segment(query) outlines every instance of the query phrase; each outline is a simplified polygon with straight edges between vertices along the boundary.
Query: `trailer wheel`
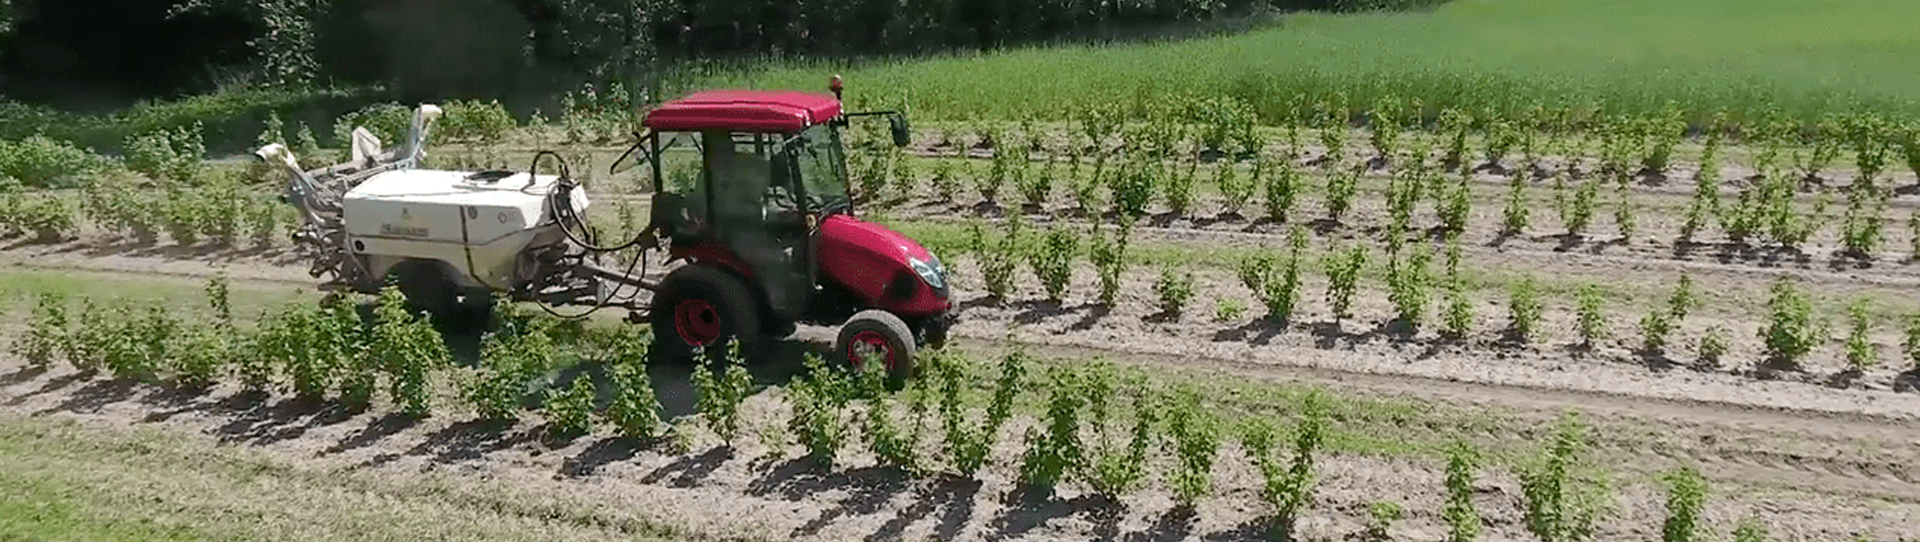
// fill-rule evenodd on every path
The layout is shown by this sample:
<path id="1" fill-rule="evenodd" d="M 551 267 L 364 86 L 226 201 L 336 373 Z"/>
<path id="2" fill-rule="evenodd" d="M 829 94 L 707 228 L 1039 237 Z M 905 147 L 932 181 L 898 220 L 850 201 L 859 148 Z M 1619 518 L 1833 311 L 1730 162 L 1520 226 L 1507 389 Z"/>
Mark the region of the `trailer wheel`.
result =
<path id="1" fill-rule="evenodd" d="M 704 350 L 712 360 L 726 354 L 724 348 L 730 339 L 741 341 L 742 352 L 753 352 L 759 341 L 760 326 L 757 305 L 743 282 L 724 271 L 706 266 L 687 266 L 673 272 L 660 284 L 650 312 L 650 319 L 657 344 L 668 354 L 676 358 L 687 359 Z"/>
<path id="2" fill-rule="evenodd" d="M 410 306 L 410 310 L 437 315 L 445 315 L 458 305 L 459 291 L 456 285 L 437 265 L 430 261 L 408 260 L 395 265 L 388 275 L 389 279 L 394 282 Z"/>
<path id="3" fill-rule="evenodd" d="M 883 363 L 890 380 L 896 384 L 912 377 L 916 343 L 913 335 L 904 321 L 892 313 L 882 310 L 867 310 L 855 314 L 840 329 L 834 343 L 835 354 L 845 360 L 849 367 L 859 370 L 865 370 L 865 361 L 869 355 Z"/>

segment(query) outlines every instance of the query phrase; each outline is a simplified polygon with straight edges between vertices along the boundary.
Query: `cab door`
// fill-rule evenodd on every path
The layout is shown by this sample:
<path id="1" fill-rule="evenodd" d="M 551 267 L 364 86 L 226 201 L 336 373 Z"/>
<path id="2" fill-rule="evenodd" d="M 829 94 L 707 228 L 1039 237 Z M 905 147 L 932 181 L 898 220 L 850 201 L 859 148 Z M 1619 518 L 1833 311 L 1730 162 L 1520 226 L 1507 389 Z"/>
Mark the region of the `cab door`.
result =
<path id="1" fill-rule="evenodd" d="M 808 306 L 813 290 L 812 228 L 808 224 L 795 165 L 778 134 L 736 133 L 724 141 L 716 141 L 709 145 L 709 169 L 712 173 L 714 229 L 733 253 L 750 266 L 754 280 L 765 294 L 772 316 L 784 320 L 796 320 Z"/>

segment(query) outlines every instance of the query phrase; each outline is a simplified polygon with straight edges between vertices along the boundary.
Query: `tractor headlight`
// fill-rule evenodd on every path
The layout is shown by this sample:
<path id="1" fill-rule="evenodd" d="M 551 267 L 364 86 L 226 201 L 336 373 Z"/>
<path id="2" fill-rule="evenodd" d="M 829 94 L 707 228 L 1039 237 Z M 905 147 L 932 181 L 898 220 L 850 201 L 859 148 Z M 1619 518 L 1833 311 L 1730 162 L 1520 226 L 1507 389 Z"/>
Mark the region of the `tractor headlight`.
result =
<path id="1" fill-rule="evenodd" d="M 908 263 L 917 274 L 930 286 L 937 290 L 945 288 L 945 270 L 938 258 L 930 255 L 931 261 L 924 261 L 914 258 L 908 258 Z"/>

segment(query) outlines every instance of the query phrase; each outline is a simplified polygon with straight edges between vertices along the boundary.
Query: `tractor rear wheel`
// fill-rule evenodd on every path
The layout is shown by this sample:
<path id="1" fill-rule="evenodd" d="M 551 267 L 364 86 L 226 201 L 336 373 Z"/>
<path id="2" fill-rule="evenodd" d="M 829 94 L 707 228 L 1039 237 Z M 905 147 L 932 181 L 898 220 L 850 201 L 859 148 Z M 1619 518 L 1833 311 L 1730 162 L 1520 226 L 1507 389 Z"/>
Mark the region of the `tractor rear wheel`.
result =
<path id="1" fill-rule="evenodd" d="M 890 380 L 896 384 L 911 378 L 914 368 L 915 343 L 914 336 L 905 322 L 895 314 L 882 310 L 867 310 L 855 314 L 840 329 L 834 343 L 834 354 L 843 358 L 854 370 L 866 370 L 865 363 L 870 358 L 883 363 Z"/>
<path id="2" fill-rule="evenodd" d="M 712 360 L 726 354 L 725 347 L 730 340 L 738 340 L 743 353 L 753 353 L 760 339 L 758 306 L 745 283 L 726 272 L 715 268 L 697 265 L 684 267 L 668 275 L 659 286 L 650 313 L 650 319 L 657 344 L 669 355 L 677 359 L 688 359 L 703 351 Z"/>

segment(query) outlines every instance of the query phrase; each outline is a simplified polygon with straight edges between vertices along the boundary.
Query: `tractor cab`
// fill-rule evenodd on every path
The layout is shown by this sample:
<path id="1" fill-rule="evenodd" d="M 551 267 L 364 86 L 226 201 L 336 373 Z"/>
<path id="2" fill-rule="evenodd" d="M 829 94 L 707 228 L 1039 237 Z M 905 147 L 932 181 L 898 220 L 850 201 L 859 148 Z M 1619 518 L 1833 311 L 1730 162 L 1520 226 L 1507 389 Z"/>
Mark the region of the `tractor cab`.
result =
<path id="1" fill-rule="evenodd" d="M 688 355 L 735 338 L 750 346 L 766 335 L 785 336 L 796 322 L 840 323 L 844 318 L 857 337 L 842 338 L 880 348 L 889 365 L 908 363 L 915 345 L 943 340 L 952 312 L 943 267 L 925 248 L 898 233 L 856 218 L 848 184 L 842 129 L 856 116 L 888 116 L 896 145 L 907 144 L 906 118 L 897 112 L 843 113 L 836 77 L 833 96 L 810 93 L 736 90 L 700 92 L 662 104 L 646 113 L 640 138 L 609 170 L 616 175 L 645 164 L 653 193 L 649 225 L 642 235 L 643 244 L 667 249 L 669 260 L 688 262 L 664 280 L 649 311 L 657 338 L 672 351 Z"/>

